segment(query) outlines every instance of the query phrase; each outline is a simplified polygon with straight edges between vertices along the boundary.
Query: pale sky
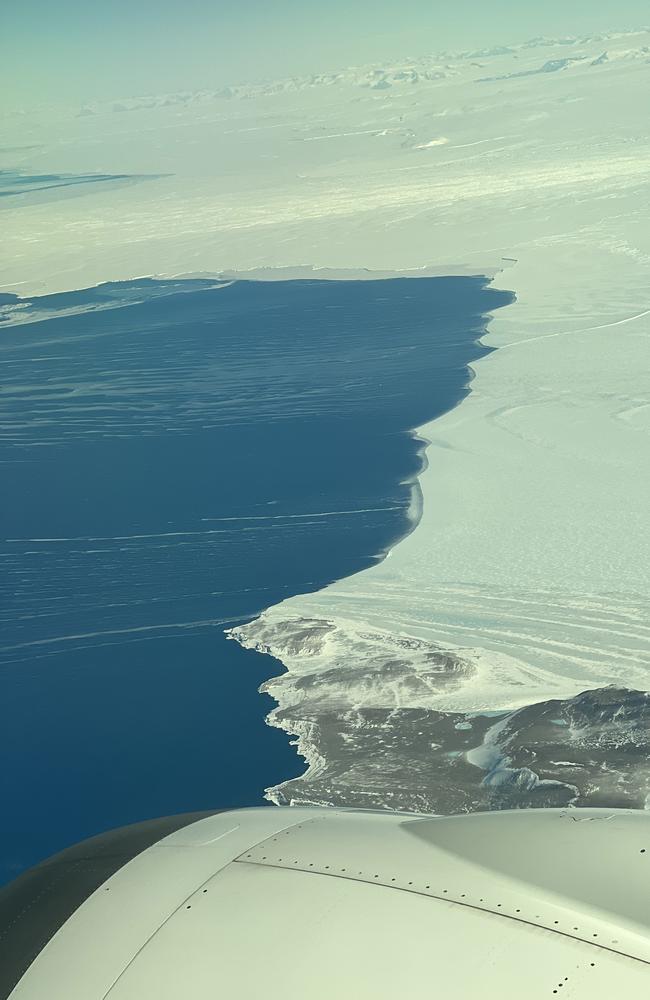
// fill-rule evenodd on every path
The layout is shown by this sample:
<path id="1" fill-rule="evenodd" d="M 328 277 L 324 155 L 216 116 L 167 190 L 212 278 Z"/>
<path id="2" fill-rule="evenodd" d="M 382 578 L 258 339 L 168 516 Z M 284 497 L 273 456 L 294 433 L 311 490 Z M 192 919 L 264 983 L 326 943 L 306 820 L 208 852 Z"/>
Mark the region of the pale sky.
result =
<path id="1" fill-rule="evenodd" d="M 538 35 L 579 34 L 638 27 L 650 21 L 648 0 L 544 0 L 538 4 L 532 0 L 391 0 L 228 0 L 111 0 L 99 5 L 85 0 L 24 0 L 5 5 L 0 17 L 0 85 L 4 107 L 14 108 L 52 101 L 82 103 L 87 100 L 200 88 L 328 70 L 408 54 L 416 55 L 522 41 Z"/>

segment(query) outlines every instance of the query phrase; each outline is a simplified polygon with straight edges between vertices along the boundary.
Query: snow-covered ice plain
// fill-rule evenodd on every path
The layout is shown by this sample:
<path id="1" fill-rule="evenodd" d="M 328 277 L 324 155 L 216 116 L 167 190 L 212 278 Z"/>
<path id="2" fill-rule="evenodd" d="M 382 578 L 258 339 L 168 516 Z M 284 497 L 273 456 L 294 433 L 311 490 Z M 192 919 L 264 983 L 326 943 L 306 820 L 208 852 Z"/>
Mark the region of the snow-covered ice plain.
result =
<path id="1" fill-rule="evenodd" d="M 275 606 L 233 637 L 280 658 L 288 671 L 266 686 L 279 705 L 270 721 L 294 734 L 309 765 L 306 776 L 269 791 L 273 801 L 312 801 L 452 811 L 500 804 L 642 805 L 649 801 L 650 535 L 647 509 L 650 492 L 650 135 L 644 96 L 650 85 L 650 30 L 581 39 L 542 40 L 488 51 L 435 56 L 213 93 L 163 95 L 74 109 L 44 109 L 5 120 L 0 168 L 59 177 L 102 174 L 102 183 L 31 187 L 2 201 L 4 289 L 27 296 L 153 273 L 160 276 L 297 267 L 496 273 L 495 285 L 516 292 L 517 302 L 494 316 L 486 343 L 499 349 L 477 362 L 471 394 L 458 408 L 417 432 L 429 442 L 420 523 L 381 564 L 319 592 Z"/>

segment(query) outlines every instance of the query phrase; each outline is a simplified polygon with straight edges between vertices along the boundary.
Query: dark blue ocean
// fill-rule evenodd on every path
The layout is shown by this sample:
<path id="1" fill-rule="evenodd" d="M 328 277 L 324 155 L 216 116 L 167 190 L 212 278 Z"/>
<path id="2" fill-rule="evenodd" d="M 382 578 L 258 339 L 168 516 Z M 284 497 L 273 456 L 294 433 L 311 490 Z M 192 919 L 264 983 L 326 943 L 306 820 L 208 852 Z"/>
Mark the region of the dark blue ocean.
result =
<path id="1" fill-rule="evenodd" d="M 256 691 L 262 681 L 283 668 L 275 660 L 244 650 L 224 637 L 223 628 L 245 621 L 290 595 L 311 591 L 369 566 L 406 531 L 412 479 L 420 467 L 419 446 L 409 431 L 456 405 L 468 391 L 469 363 L 487 352 L 478 344 L 488 313 L 512 300 L 480 278 L 454 277 L 357 281 L 239 281 L 218 287 L 211 281 L 138 281 L 29 300 L 1 296 L 7 319 L 0 327 L 0 361 L 4 373 L 0 437 L 1 595 L 0 687 L 0 881 L 82 837 L 125 823 L 177 812 L 262 803 L 263 789 L 305 769 L 285 735 L 263 723 L 272 701 Z"/>

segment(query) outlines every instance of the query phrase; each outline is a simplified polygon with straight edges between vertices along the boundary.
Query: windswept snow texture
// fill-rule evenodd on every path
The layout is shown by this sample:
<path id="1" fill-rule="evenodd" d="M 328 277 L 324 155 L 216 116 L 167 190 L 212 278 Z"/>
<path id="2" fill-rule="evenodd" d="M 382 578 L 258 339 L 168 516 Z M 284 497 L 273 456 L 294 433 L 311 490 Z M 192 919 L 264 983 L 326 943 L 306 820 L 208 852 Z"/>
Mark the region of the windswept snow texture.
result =
<path id="1" fill-rule="evenodd" d="M 265 786 L 305 770 L 286 737 L 263 723 L 272 701 L 257 694 L 259 683 L 282 668 L 225 640 L 224 627 L 247 621 L 285 597 L 315 589 L 373 564 L 416 523 L 420 507 L 416 475 L 421 470 L 423 443 L 410 429 L 451 408 L 468 392 L 468 363 L 488 352 L 478 342 L 491 311 L 512 301 L 512 295 L 489 288 L 484 278 L 458 277 L 363 281 L 137 281 L 30 299 L 5 296 L 5 324 L 0 330 L 0 355 L 4 376 L 0 447 L 2 468 L 0 566 L 0 675 L 2 679 L 0 800 L 7 816 L 0 832 L 0 877 L 91 833 L 148 817 L 199 809 L 261 804 Z"/>
<path id="2" fill-rule="evenodd" d="M 312 764 L 308 777 L 271 796 L 359 803 L 372 783 L 372 805 L 432 806 L 442 811 L 493 804 L 498 787 L 520 788 L 522 805 L 569 796 L 573 801 L 643 805 L 647 752 L 641 738 L 650 670 L 650 225 L 650 142 L 645 96 L 650 85 L 650 31 L 641 30 L 503 44 L 470 52 L 442 52 L 317 75 L 193 93 L 119 96 L 112 102 L 6 119 L 4 164 L 43 173 L 166 173 L 174 176 L 55 204 L 12 207 L 3 213 L 2 270 L 8 290 L 28 294 L 150 274 L 168 275 L 275 267 L 409 269 L 426 266 L 483 273 L 508 265 L 499 285 L 516 290 L 517 301 L 492 321 L 486 343 L 500 349 L 476 361 L 473 391 L 460 406 L 420 431 L 430 444 L 421 483 L 425 505 L 419 527 L 384 562 L 321 592 L 274 608 L 236 637 L 280 656 L 289 671 L 269 687 L 280 703 L 275 721 L 297 735 Z M 495 772 L 470 764 L 488 731 Z M 446 785 L 442 775 L 449 762 L 459 761 Z"/>

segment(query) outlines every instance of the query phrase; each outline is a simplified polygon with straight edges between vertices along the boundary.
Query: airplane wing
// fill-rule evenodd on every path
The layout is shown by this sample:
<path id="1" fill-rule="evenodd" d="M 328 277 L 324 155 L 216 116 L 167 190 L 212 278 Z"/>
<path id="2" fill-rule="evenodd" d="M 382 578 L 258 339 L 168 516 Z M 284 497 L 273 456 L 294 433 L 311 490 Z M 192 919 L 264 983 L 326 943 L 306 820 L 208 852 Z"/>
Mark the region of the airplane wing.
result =
<path id="1" fill-rule="evenodd" d="M 300 1000 L 452 997 L 509 1000 L 640 998 L 650 997 L 650 814 L 624 810 L 527 810 L 440 817 L 299 807 L 261 808 L 166 819 L 129 828 L 86 842 L 26 873 L 0 893 L 0 998 L 27 1000 L 257 1000 L 261 997 Z"/>

